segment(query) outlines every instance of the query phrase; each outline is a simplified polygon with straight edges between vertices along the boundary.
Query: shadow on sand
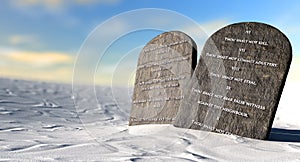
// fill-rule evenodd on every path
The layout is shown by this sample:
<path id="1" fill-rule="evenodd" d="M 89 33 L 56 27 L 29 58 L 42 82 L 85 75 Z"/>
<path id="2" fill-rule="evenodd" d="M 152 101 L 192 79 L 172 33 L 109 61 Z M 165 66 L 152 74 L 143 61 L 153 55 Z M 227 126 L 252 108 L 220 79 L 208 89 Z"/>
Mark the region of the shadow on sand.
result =
<path id="1" fill-rule="evenodd" d="M 277 128 L 272 128 L 268 140 L 272 141 L 285 142 L 300 142 L 300 130 L 292 130 Z"/>

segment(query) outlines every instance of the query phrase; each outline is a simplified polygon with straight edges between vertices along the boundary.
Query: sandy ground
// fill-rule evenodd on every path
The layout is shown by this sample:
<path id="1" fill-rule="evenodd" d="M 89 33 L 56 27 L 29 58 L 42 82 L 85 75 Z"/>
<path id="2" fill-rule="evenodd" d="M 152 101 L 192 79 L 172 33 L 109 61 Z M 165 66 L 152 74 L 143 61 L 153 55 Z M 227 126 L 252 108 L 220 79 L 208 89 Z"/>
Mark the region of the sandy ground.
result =
<path id="1" fill-rule="evenodd" d="M 0 161 L 155 161 L 246 161 L 300 161 L 300 111 L 298 101 L 299 84 L 287 84 L 280 102 L 269 140 L 264 141 L 200 131 L 177 128 L 170 125 L 163 125 L 127 126 L 130 109 L 130 90 L 123 88 L 98 87 L 94 88 L 84 86 L 78 87 L 72 96 L 72 85 L 15 80 L 11 79 L 0 79 Z M 74 106 L 73 98 L 77 106 Z"/>

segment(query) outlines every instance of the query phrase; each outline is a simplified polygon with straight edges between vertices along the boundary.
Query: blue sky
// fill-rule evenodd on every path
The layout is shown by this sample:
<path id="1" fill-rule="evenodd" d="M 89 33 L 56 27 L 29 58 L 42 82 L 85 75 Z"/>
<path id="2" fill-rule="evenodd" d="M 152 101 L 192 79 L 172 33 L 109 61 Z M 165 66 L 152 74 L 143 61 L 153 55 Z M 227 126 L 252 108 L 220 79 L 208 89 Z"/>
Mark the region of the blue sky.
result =
<path id="1" fill-rule="evenodd" d="M 300 1 L 281 1 L 277 0 L 261 1 L 256 0 L 248 1 L 228 1 L 214 0 L 206 1 L 192 0 L 188 1 L 176 0 L 168 0 L 164 1 L 160 0 L 80 0 L 5 0 L 0 2 L 0 58 L 0 76 L 7 77 L 41 80 L 71 83 L 73 70 L 73 65 L 76 60 L 76 55 L 82 44 L 91 32 L 100 24 L 114 16 L 131 10 L 145 8 L 158 8 L 172 10 L 184 15 L 194 20 L 209 34 L 211 34 L 222 27 L 233 23 L 247 21 L 255 21 L 267 23 L 276 27 L 286 34 L 292 43 L 294 59 L 289 77 L 291 81 L 300 81 L 298 75 L 300 71 L 299 61 L 300 53 L 300 17 Z M 146 43 L 154 36 L 160 33 L 159 31 L 144 31 L 144 33 L 137 32 L 121 39 L 117 41 L 111 47 L 106 56 L 102 69 L 116 64 L 122 56 L 130 51 L 129 47 L 132 48 L 140 46 Z M 108 84 L 111 80 L 110 70 L 102 71 L 108 75 L 98 73 L 100 84 Z M 111 32 L 117 29 L 112 27 Z M 132 59 L 133 67 L 135 60 Z M 133 58 L 138 56 L 132 54 Z"/>

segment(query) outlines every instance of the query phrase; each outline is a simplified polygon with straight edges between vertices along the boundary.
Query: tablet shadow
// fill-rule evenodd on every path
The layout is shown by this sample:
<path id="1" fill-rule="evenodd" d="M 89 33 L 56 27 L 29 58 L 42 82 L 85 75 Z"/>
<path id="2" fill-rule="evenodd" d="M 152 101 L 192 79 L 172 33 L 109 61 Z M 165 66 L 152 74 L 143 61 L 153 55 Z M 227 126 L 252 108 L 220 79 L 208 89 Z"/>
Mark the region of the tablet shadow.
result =
<path id="1" fill-rule="evenodd" d="M 269 136 L 268 140 L 272 141 L 285 142 L 300 142 L 300 130 L 293 130 L 278 128 L 272 128 Z"/>

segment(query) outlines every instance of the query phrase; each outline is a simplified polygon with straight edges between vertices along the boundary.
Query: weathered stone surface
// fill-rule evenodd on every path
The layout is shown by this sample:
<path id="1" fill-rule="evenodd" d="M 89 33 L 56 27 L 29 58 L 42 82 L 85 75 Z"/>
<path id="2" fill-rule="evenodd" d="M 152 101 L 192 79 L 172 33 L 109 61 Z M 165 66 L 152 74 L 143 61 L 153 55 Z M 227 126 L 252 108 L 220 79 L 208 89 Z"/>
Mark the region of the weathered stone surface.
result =
<path id="1" fill-rule="evenodd" d="M 185 87 L 186 81 L 191 77 L 196 66 L 197 57 L 196 50 L 197 49 L 196 45 L 192 39 L 184 33 L 177 31 L 170 32 L 167 32 L 157 36 L 148 43 L 143 49 L 139 57 L 136 75 L 131 112 L 130 116 L 129 125 L 148 124 L 171 124 L 176 116 L 181 101 L 183 97 L 182 92 L 182 88 Z"/>
<path id="2" fill-rule="evenodd" d="M 292 51 L 290 43 L 286 36 L 276 28 L 266 24 L 250 22 L 229 25 L 221 29 L 212 35 L 206 43 L 203 49 L 199 63 L 190 82 L 187 87 L 179 112 L 174 122 L 174 126 L 187 128 L 204 130 L 227 134 L 233 134 L 241 136 L 259 139 L 266 139 L 269 134 L 284 85 L 292 58 Z"/>

